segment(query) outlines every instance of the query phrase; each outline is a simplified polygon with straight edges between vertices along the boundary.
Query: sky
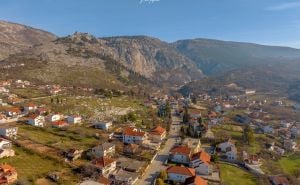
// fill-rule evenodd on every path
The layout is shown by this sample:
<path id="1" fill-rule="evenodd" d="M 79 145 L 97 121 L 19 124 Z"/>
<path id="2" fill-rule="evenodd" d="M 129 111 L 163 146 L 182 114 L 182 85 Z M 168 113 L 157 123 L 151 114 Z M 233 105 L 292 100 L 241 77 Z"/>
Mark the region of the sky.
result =
<path id="1" fill-rule="evenodd" d="M 300 48 L 300 0 L 0 0 L 0 19 L 27 25 L 49 31 L 59 36 L 64 36 L 72 34 L 76 31 L 83 32 L 87 32 L 99 37 L 127 35 L 146 35 L 158 38 L 165 41 L 172 42 L 177 40 L 199 38 L 206 38 L 257 43 L 261 44 L 287 46 Z"/>

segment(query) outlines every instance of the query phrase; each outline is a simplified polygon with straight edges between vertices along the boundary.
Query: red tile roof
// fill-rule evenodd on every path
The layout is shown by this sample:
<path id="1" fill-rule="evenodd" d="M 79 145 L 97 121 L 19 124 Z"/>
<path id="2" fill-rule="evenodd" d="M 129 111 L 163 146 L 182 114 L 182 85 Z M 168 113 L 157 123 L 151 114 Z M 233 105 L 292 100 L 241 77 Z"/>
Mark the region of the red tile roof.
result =
<path id="1" fill-rule="evenodd" d="M 199 159 L 205 163 L 208 164 L 210 163 L 211 157 L 208 153 L 204 151 L 201 151 L 192 155 L 191 160 L 195 160 Z"/>
<path id="2" fill-rule="evenodd" d="M 109 179 L 105 178 L 104 176 L 100 176 L 98 180 L 98 182 L 105 185 L 109 185 L 110 183 Z"/>
<path id="3" fill-rule="evenodd" d="M 102 167 L 101 168 L 105 167 L 114 162 L 115 162 L 115 160 L 109 157 L 102 157 L 94 160 L 93 161 L 92 163 L 98 167 Z"/>
<path id="4" fill-rule="evenodd" d="M 192 177 L 195 176 L 195 169 L 190 168 L 186 167 L 178 166 L 172 166 L 168 168 L 167 169 L 167 173 L 173 173 L 183 175 Z"/>
<path id="5" fill-rule="evenodd" d="M 207 181 L 202 178 L 199 176 L 194 176 L 196 177 L 191 177 L 186 179 L 185 184 L 186 184 L 189 185 L 187 184 L 202 185 L 207 185 Z"/>
<path id="6" fill-rule="evenodd" d="M 16 107 L 11 107 L 13 108 L 9 108 L 8 107 L 7 112 L 10 112 L 21 113 L 21 110 L 20 109 Z"/>
<path id="7" fill-rule="evenodd" d="M 58 126 L 61 125 L 66 125 L 67 123 L 67 122 L 60 120 L 58 121 L 56 121 L 51 124 L 58 125 Z"/>
<path id="8" fill-rule="evenodd" d="M 174 155 L 175 154 L 179 154 L 189 156 L 191 153 L 191 149 L 189 147 L 185 146 L 176 146 L 178 147 L 174 147 L 170 152 Z"/>
<path id="9" fill-rule="evenodd" d="M 287 178 L 282 176 L 272 176 L 271 179 L 275 185 L 282 185 L 289 184 L 289 182 Z"/>
<path id="10" fill-rule="evenodd" d="M 145 136 L 145 132 L 140 131 L 137 129 L 132 127 L 128 127 L 123 130 L 123 135 L 132 136 L 138 136 L 142 137 Z"/>
<path id="11" fill-rule="evenodd" d="M 34 103 L 30 102 L 26 104 L 25 107 L 36 107 L 36 105 Z"/>
<path id="12" fill-rule="evenodd" d="M 163 135 L 166 131 L 163 127 L 159 126 L 155 127 L 153 130 L 152 128 L 151 134 L 156 135 Z"/>

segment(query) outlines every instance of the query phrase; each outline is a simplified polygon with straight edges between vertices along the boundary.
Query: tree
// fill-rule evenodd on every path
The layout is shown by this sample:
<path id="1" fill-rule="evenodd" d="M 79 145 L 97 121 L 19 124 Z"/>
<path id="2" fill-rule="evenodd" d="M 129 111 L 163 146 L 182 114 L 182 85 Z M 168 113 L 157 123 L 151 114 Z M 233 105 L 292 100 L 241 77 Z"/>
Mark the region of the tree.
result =
<path id="1" fill-rule="evenodd" d="M 164 181 L 160 178 L 157 178 L 156 181 L 156 183 L 154 184 L 159 185 L 164 185 Z"/>
<path id="2" fill-rule="evenodd" d="M 247 126 L 245 126 L 243 133 L 243 138 L 244 142 L 248 144 L 248 145 L 252 145 L 255 141 L 253 128 L 252 130 L 248 124 Z"/>
<path id="3" fill-rule="evenodd" d="M 167 177 L 167 172 L 164 170 L 162 170 L 159 175 L 159 178 L 163 180 L 163 181 L 167 180 L 168 176 Z"/>
<path id="4" fill-rule="evenodd" d="M 191 100 L 193 104 L 197 104 L 197 99 L 194 95 L 193 97 L 192 95 Z"/>
<path id="5" fill-rule="evenodd" d="M 190 116 L 188 112 L 188 108 L 186 106 L 185 108 L 183 118 L 183 123 L 188 123 L 190 119 Z"/>
<path id="6" fill-rule="evenodd" d="M 218 163 L 219 157 L 217 154 L 213 154 L 211 160 L 216 163 L 217 161 Z"/>

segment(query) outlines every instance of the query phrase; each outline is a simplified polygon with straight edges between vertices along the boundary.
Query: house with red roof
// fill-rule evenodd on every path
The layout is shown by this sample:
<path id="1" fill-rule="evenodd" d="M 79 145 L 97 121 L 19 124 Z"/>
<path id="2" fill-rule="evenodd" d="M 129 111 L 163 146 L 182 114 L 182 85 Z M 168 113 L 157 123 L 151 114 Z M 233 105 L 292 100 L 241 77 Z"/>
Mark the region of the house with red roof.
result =
<path id="1" fill-rule="evenodd" d="M 10 107 L 12 108 L 8 108 L 6 111 L 6 115 L 10 117 L 16 117 L 22 113 L 20 109 L 21 108 L 15 107 Z"/>
<path id="2" fill-rule="evenodd" d="M 122 138 L 123 136 L 123 142 L 128 144 L 131 143 L 139 144 L 143 144 L 146 139 L 147 135 L 146 136 L 146 132 L 144 132 L 136 128 L 132 127 L 128 127 L 123 130 Z"/>
<path id="3" fill-rule="evenodd" d="M 23 106 L 25 112 L 28 112 L 37 110 L 37 105 L 31 102 L 27 103 L 27 104 Z"/>
<path id="4" fill-rule="evenodd" d="M 185 165 L 189 164 L 191 155 L 192 155 L 192 149 L 187 146 L 183 145 L 181 146 L 177 146 L 172 149 L 171 149 L 169 157 L 169 160 L 173 162 L 181 164 L 185 164 Z"/>
<path id="5" fill-rule="evenodd" d="M 187 178 L 184 184 L 185 185 L 207 185 L 207 181 L 202 178 L 203 177 L 198 176 L 194 176 L 194 177 Z"/>
<path id="6" fill-rule="evenodd" d="M 27 123 L 33 126 L 42 127 L 46 126 L 45 125 L 45 118 L 44 116 L 33 113 L 31 114 L 29 114 L 28 117 Z"/>
<path id="7" fill-rule="evenodd" d="M 158 126 L 154 128 L 154 130 L 153 128 L 149 134 L 149 138 L 154 142 L 160 143 L 161 142 L 166 138 L 166 129 L 162 128 L 164 127 Z"/>
<path id="8" fill-rule="evenodd" d="M 283 176 L 279 175 L 275 175 L 277 176 L 272 176 L 269 178 L 271 183 L 273 184 L 271 185 L 289 185 L 289 182 L 287 178 Z"/>
<path id="9" fill-rule="evenodd" d="M 52 126 L 56 128 L 61 128 L 69 126 L 70 125 L 66 122 L 62 120 L 57 120 L 59 121 L 52 122 Z"/>
<path id="10" fill-rule="evenodd" d="M 10 165 L 6 164 L 2 164 L 1 166 L 0 164 L 0 184 L 3 185 L 12 184 L 16 182 L 17 180 L 17 171 Z"/>
<path id="11" fill-rule="evenodd" d="M 186 180 L 187 179 L 191 177 L 195 177 L 196 173 L 195 174 L 195 169 L 190 168 L 181 166 L 172 166 L 168 168 L 167 169 L 168 180 L 172 181 L 176 183 L 184 183 Z"/>
<path id="12" fill-rule="evenodd" d="M 190 160 L 189 166 L 192 168 L 195 168 L 197 174 L 200 175 L 207 175 L 211 174 L 212 170 L 212 167 L 210 163 L 211 159 L 211 157 L 208 153 L 204 151 L 200 151 L 200 152 L 193 154 Z"/>
<path id="13" fill-rule="evenodd" d="M 116 170 L 116 160 L 112 158 L 108 157 L 100 157 L 102 158 L 98 158 L 92 161 L 92 163 L 99 171 L 100 169 L 101 175 L 103 175 L 104 177 L 108 177 L 112 172 Z"/>

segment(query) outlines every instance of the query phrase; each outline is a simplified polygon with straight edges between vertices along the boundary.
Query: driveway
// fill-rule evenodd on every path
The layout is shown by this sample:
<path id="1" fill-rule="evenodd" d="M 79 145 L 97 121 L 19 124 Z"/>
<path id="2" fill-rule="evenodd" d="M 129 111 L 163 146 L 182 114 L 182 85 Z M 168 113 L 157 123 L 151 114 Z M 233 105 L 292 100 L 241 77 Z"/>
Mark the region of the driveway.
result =
<path id="1" fill-rule="evenodd" d="M 161 171 L 166 169 L 166 166 L 164 166 L 164 162 L 168 159 L 170 149 L 171 150 L 172 149 L 176 142 L 178 137 L 180 136 L 180 121 L 181 121 L 178 117 L 172 116 L 172 123 L 170 127 L 170 130 L 168 138 L 165 145 L 164 146 L 158 153 L 156 157 L 146 170 L 143 176 L 138 180 L 137 185 L 148 185 L 152 184 L 157 176 L 160 172 Z M 174 115 L 174 111 L 172 111 L 172 115 Z"/>

